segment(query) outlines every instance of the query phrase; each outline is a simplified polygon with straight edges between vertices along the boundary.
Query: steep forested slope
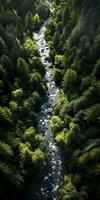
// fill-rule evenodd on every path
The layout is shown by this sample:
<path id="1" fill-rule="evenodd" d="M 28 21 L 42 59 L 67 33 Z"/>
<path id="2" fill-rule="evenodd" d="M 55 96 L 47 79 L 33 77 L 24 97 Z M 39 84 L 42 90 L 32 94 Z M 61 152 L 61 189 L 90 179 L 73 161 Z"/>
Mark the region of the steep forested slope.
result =
<path id="1" fill-rule="evenodd" d="M 100 138 L 99 134 L 100 130 L 100 0 L 52 0 L 53 5 L 55 9 L 49 21 L 45 35 L 50 48 L 50 55 L 55 67 L 53 75 L 55 82 L 61 89 L 61 95 L 55 108 L 51 126 L 53 131 L 55 140 L 60 147 L 65 157 L 66 173 L 64 177 L 64 183 L 59 190 L 59 199 L 64 200 L 100 200 Z M 42 23 L 49 15 L 49 9 L 47 4 L 42 0 L 0 0 L 0 200 L 15 199 L 23 199 L 23 194 L 31 182 L 35 185 L 37 179 L 41 174 L 46 162 L 46 157 L 43 145 L 43 138 L 37 129 L 37 125 L 38 113 L 45 98 L 46 91 L 45 68 L 41 61 L 36 43 L 33 38 L 32 31 L 37 31 Z"/>
<path id="2" fill-rule="evenodd" d="M 41 143 L 43 140 L 42 136 L 38 133 L 37 128 L 37 118 L 39 109 L 44 99 L 46 90 L 46 82 L 44 77 L 45 73 L 45 69 L 40 59 L 37 47 L 35 42 L 32 37 L 32 30 L 37 29 L 45 18 L 49 15 L 49 11 L 48 6 L 45 5 L 43 1 L 38 1 L 32 0 L 24 1 L 0 0 L 0 199 L 20 199 L 21 196 L 18 194 L 32 181 L 35 185 L 36 178 L 40 175 L 41 171 L 45 165 L 45 154 L 41 148 Z M 27 179 L 27 185 L 25 184 Z"/>
<path id="3" fill-rule="evenodd" d="M 61 95 L 60 99 L 55 107 L 55 114 L 52 118 L 52 127 L 54 134 L 55 139 L 62 149 L 65 156 L 66 168 L 66 175 L 64 178 L 65 182 L 62 186 L 59 191 L 60 199 L 62 200 L 77 199 L 81 200 L 92 199 L 99 200 L 100 196 L 100 134 L 99 136 L 100 128 L 100 0 L 82 0 L 84 1 L 76 0 L 65 0 L 63 1 L 55 1 L 55 11 L 47 26 L 47 30 L 45 34 L 49 45 L 51 50 L 50 54 L 56 68 L 54 71 L 53 77 L 57 85 L 60 85 L 61 89 Z"/>

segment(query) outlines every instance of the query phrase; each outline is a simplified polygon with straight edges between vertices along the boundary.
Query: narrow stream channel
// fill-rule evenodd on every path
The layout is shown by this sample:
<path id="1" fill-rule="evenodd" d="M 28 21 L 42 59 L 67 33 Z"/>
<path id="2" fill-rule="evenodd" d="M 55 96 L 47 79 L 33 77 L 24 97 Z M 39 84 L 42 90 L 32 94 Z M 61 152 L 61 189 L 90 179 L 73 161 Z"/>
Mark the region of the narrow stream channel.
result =
<path id="1" fill-rule="evenodd" d="M 61 157 L 60 152 L 54 141 L 52 133 L 50 126 L 50 122 L 54 106 L 57 101 L 57 100 L 59 97 L 59 90 L 52 79 L 52 72 L 54 67 L 51 61 L 50 62 L 49 50 L 48 46 L 45 40 L 44 33 L 45 33 L 46 25 L 48 21 L 45 21 L 43 25 L 38 33 L 34 33 L 34 38 L 36 41 L 38 46 L 41 59 L 46 68 L 46 76 L 48 89 L 47 94 L 48 99 L 42 106 L 41 110 L 39 114 L 39 119 L 38 126 L 39 130 L 43 135 L 45 138 L 45 142 L 47 146 L 47 151 L 49 159 L 49 163 L 47 168 L 48 168 L 39 182 L 38 187 L 31 198 L 31 200 L 58 200 L 57 190 L 60 185 L 62 184 L 63 180 L 63 162 Z"/>

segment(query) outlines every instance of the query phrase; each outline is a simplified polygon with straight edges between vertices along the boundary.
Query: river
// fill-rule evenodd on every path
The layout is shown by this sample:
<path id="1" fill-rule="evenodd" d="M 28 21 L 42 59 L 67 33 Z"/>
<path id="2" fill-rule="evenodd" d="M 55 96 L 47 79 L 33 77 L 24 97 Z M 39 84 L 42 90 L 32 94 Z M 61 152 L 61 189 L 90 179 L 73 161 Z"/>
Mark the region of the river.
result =
<path id="1" fill-rule="evenodd" d="M 57 191 L 60 185 L 62 184 L 63 180 L 63 162 L 60 153 L 59 149 L 54 141 L 52 132 L 50 127 L 51 117 L 53 112 L 54 106 L 57 101 L 57 100 L 59 97 L 59 89 L 55 84 L 55 83 L 52 79 L 52 74 L 54 67 L 50 59 L 49 52 L 49 48 L 46 42 L 44 34 L 45 34 L 46 25 L 48 21 L 49 20 L 45 21 L 40 30 L 38 33 L 34 33 L 34 39 L 36 40 L 41 58 L 42 61 L 45 66 L 46 70 L 46 75 L 45 75 L 47 82 L 48 91 L 47 92 L 47 101 L 42 105 L 41 110 L 39 114 L 38 128 L 41 133 L 43 134 L 47 148 L 48 158 L 49 159 L 47 168 L 41 179 L 39 181 L 38 186 L 31 196 L 30 200 L 59 200 Z"/>

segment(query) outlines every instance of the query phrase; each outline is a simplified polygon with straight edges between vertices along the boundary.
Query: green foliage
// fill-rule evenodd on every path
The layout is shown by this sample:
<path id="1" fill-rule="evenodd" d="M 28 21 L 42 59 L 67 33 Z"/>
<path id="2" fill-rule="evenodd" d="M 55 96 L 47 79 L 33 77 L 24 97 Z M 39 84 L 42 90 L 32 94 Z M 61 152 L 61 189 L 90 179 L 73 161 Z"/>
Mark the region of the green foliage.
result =
<path id="1" fill-rule="evenodd" d="M 84 111 L 85 115 L 84 118 L 87 122 L 88 123 L 98 123 L 100 119 L 100 104 L 96 104 L 88 108 Z"/>
<path id="2" fill-rule="evenodd" d="M 98 59 L 94 69 L 93 72 L 93 76 L 95 76 L 98 80 L 100 77 L 100 59 Z"/>
<path id="3" fill-rule="evenodd" d="M 33 16 L 31 12 L 28 12 L 25 17 L 25 28 L 31 32 L 33 29 L 34 24 L 33 17 Z"/>
<path id="4" fill-rule="evenodd" d="M 60 36 L 61 36 L 59 31 L 55 32 L 53 40 L 55 46 L 56 45 L 59 43 Z"/>
<path id="5" fill-rule="evenodd" d="M 39 88 L 40 90 L 39 86 L 41 82 L 41 75 L 39 73 L 35 72 L 33 73 L 31 73 L 30 76 L 30 81 L 31 85 L 33 85 L 34 90 L 37 90 L 37 92 Z"/>
<path id="6" fill-rule="evenodd" d="M 37 166 L 37 164 L 42 162 L 44 160 L 44 156 L 43 152 L 39 149 L 37 149 L 33 152 L 32 159 L 32 163 L 36 164 Z"/>
<path id="7" fill-rule="evenodd" d="M 31 146 L 30 143 L 26 142 L 28 143 L 20 143 L 19 148 L 20 155 L 22 164 L 27 166 L 30 162 L 31 164 L 32 158 L 32 153 L 33 153 L 30 149 Z"/>
<path id="8" fill-rule="evenodd" d="M 74 113 L 78 111 L 83 108 L 85 108 L 90 105 L 91 105 L 96 102 L 99 102 L 100 97 L 99 96 L 99 86 L 100 88 L 99 84 L 100 83 L 96 84 L 95 84 L 89 88 L 89 89 L 84 92 L 82 96 L 74 101 L 73 109 Z M 95 97 L 94 95 L 95 93 Z"/>
<path id="9" fill-rule="evenodd" d="M 38 57 L 34 57 L 36 56 L 32 57 L 32 59 L 30 59 L 30 63 L 33 68 L 42 75 L 44 76 L 45 74 L 45 69 L 43 64 L 42 63 L 40 58 Z"/>
<path id="10" fill-rule="evenodd" d="M 9 105 L 11 110 L 11 112 L 17 111 L 18 107 L 18 105 L 16 101 L 10 101 Z"/>
<path id="11" fill-rule="evenodd" d="M 55 58 L 55 66 L 60 69 L 64 68 L 63 67 L 64 57 L 63 55 L 56 55 Z"/>
<path id="12" fill-rule="evenodd" d="M 4 184 L 3 181 L 2 183 L 8 188 L 5 188 L 6 192 L 9 193 L 9 191 L 7 191 L 11 188 L 9 187 L 17 187 L 18 189 L 22 189 L 23 185 L 24 179 L 22 175 L 20 175 L 19 171 L 15 168 L 13 168 L 13 166 L 5 164 L 7 163 L 1 162 L 0 162 L 0 170 L 1 174 L 3 177 Z M 9 184 L 8 182 L 9 179 Z M 2 179 L 0 180 L 2 181 Z"/>
<path id="13" fill-rule="evenodd" d="M 36 45 L 34 41 L 30 38 L 27 38 L 25 41 L 24 45 L 23 45 L 25 49 L 27 57 L 31 57 L 32 58 L 34 56 L 38 56 L 39 54 L 38 55 L 38 50 Z"/>
<path id="14" fill-rule="evenodd" d="M 68 101 L 64 93 L 62 92 L 60 95 L 60 97 L 55 106 L 55 113 L 58 114 L 60 113 L 60 111 L 65 103 L 68 103 Z"/>
<path id="15" fill-rule="evenodd" d="M 77 75 L 76 71 L 75 71 L 70 68 L 70 69 L 67 70 L 64 75 L 63 82 L 64 90 L 66 93 L 69 89 L 70 93 L 71 91 L 75 86 L 77 82 Z"/>
<path id="16" fill-rule="evenodd" d="M 79 160 L 78 161 L 81 168 L 83 168 L 91 164 L 92 166 L 92 164 L 100 159 L 100 148 L 96 149 L 98 148 L 93 148 L 93 149 L 79 157 Z"/>
<path id="17" fill-rule="evenodd" d="M 10 109 L 6 107 L 1 107 L 0 105 L 0 119 L 1 127 L 4 126 L 9 125 L 7 126 L 11 125 L 12 121 L 12 117 Z"/>
<path id="18" fill-rule="evenodd" d="M 24 137 L 25 135 L 25 140 L 27 140 L 31 145 L 33 149 L 37 147 L 38 147 L 39 143 L 43 141 L 43 137 L 39 134 L 37 134 L 34 128 L 35 127 L 29 127 L 29 128 L 25 130 Z"/>
<path id="19" fill-rule="evenodd" d="M 25 136 L 27 139 L 30 138 L 32 138 L 30 139 L 34 138 L 35 133 L 35 129 L 32 127 L 31 127 L 26 130 L 25 131 Z"/>
<path id="20" fill-rule="evenodd" d="M 70 14 L 68 6 L 64 6 L 66 7 L 64 8 L 62 18 L 63 26 L 66 26 L 66 22 L 68 22 L 70 17 Z"/>
<path id="21" fill-rule="evenodd" d="M 40 2 L 37 7 L 37 13 L 39 14 L 40 18 L 44 20 L 44 19 L 48 18 L 50 13 L 49 6 L 48 4 L 43 1 L 40 1 Z"/>
<path id="22" fill-rule="evenodd" d="M 5 43 L 2 37 L 0 37 L 0 56 L 5 53 L 6 47 Z"/>
<path id="23" fill-rule="evenodd" d="M 2 55 L 1 59 L 1 63 L 6 71 L 7 75 L 9 76 L 11 72 L 12 70 L 12 63 L 8 56 L 4 55 Z M 9 72 L 10 70 L 10 73 Z"/>
<path id="24" fill-rule="evenodd" d="M 56 84 L 57 85 L 61 85 L 62 77 L 63 75 L 61 70 L 57 69 L 55 69 L 53 73 L 53 78 Z"/>
<path id="25" fill-rule="evenodd" d="M 12 99 L 19 102 L 21 99 L 23 95 L 23 91 L 21 87 L 20 89 L 16 89 L 15 91 L 12 91 Z"/>
<path id="26" fill-rule="evenodd" d="M 91 77 L 83 77 L 81 81 L 80 90 L 82 92 L 83 92 L 87 89 L 88 89 L 91 84 L 92 80 L 91 81 Z"/>
<path id="27" fill-rule="evenodd" d="M 57 134 L 55 138 L 55 142 L 56 140 L 57 144 L 61 144 L 60 145 L 62 144 L 62 146 L 65 141 L 65 135 L 64 131 L 62 131 L 58 133 Z"/>
<path id="28" fill-rule="evenodd" d="M 5 143 L 1 142 L 0 143 L 0 154 L 2 158 L 2 156 L 5 157 L 7 159 L 13 156 L 13 152 L 11 146 Z"/>
<path id="29" fill-rule="evenodd" d="M 19 77 L 25 80 L 27 80 L 29 75 L 29 72 L 28 65 L 23 58 L 18 58 L 17 63 L 17 69 L 16 69 Z"/>
<path id="30" fill-rule="evenodd" d="M 34 28 L 36 30 L 38 30 L 40 25 L 40 18 L 38 14 L 39 13 L 36 13 L 33 18 Z"/>
<path id="31" fill-rule="evenodd" d="M 33 165 L 33 167 L 37 166 L 40 161 L 40 164 L 43 160 L 44 162 L 44 154 L 40 149 L 36 149 L 34 152 L 30 150 L 30 143 L 26 142 L 28 143 L 20 143 L 19 149 L 21 158 L 21 160 L 24 166 L 28 167 L 29 163 L 31 165 Z"/>
<path id="32" fill-rule="evenodd" d="M 37 8 L 41 1 L 33 0 L 22 0 L 24 1 L 17 0 L 11 1 L 1 0 L 0 3 L 0 199 L 17 199 L 24 198 L 23 192 L 26 188 L 26 185 L 28 185 L 27 190 L 32 181 L 30 180 L 34 180 L 34 185 L 36 184 L 36 180 L 38 176 L 40 176 L 43 169 L 45 165 L 45 154 L 41 149 L 43 138 L 39 132 L 38 134 L 37 125 L 38 114 L 40 107 L 44 100 L 44 96 L 46 91 L 45 69 L 41 61 L 37 46 L 33 36 L 32 31 L 37 30 L 41 26 L 42 20 L 37 12 Z M 47 12 L 47 9 L 43 8 L 43 11 Z"/>
<path id="33" fill-rule="evenodd" d="M 83 186 L 80 190 L 79 192 L 75 187 L 73 183 L 70 179 L 70 177 L 65 176 L 64 181 L 65 179 L 65 182 L 63 186 L 61 187 L 59 191 L 60 195 L 60 199 L 65 200 L 73 200 L 71 199 L 83 200 L 87 199 L 87 195 L 86 188 Z"/>
<path id="34" fill-rule="evenodd" d="M 66 143 L 67 145 L 72 147 L 72 149 L 75 148 L 76 148 L 76 147 L 80 142 L 80 136 L 81 138 L 80 134 L 80 130 L 78 124 L 76 124 L 72 122 L 69 124 L 69 129 L 66 136 Z"/>
<path id="35" fill-rule="evenodd" d="M 57 116 L 53 116 L 52 118 L 52 122 L 51 127 L 54 133 L 57 132 L 59 132 L 62 128 L 64 124 L 62 120 Z"/>
<path id="36" fill-rule="evenodd" d="M 47 27 L 50 35 L 52 36 L 54 34 L 55 30 L 56 23 L 55 19 L 53 19 L 51 18 L 48 23 Z"/>
<path id="37" fill-rule="evenodd" d="M 46 38 L 50 47 L 50 55 L 57 68 L 54 72 L 54 79 L 56 83 L 60 81 L 60 87 L 63 91 L 63 96 L 61 93 L 60 98 L 55 106 L 54 111 L 54 115 L 52 118 L 56 115 L 56 119 L 53 124 L 55 141 L 59 144 L 64 155 L 67 174 L 70 176 L 64 178 L 64 184 L 60 187 L 59 192 L 59 199 L 63 200 L 67 199 L 80 200 L 93 199 L 98 200 L 100 195 L 99 189 L 100 183 L 99 176 L 100 178 L 100 160 L 99 156 L 100 146 L 99 132 L 100 128 L 100 82 L 99 84 L 100 76 L 100 26 L 99 22 L 100 14 L 100 4 L 99 0 L 94 1 L 88 0 L 79 1 L 81 0 L 55 1 L 55 10 L 47 26 L 46 34 Z M 62 71 L 62 78 L 60 79 L 60 74 Z M 61 56 L 63 58 L 61 62 L 60 61 Z M 59 128 L 58 123 L 61 124 Z M 61 121 L 63 122 L 63 127 L 61 122 Z M 55 127 L 57 125 L 57 130 Z"/>
<path id="38" fill-rule="evenodd" d="M 86 188 L 84 187 L 81 188 L 80 192 L 77 191 L 75 187 L 71 181 L 70 181 L 66 184 L 59 190 L 60 194 L 60 199 L 65 200 L 73 200 L 71 199 L 83 200 L 87 199 L 87 195 Z"/>

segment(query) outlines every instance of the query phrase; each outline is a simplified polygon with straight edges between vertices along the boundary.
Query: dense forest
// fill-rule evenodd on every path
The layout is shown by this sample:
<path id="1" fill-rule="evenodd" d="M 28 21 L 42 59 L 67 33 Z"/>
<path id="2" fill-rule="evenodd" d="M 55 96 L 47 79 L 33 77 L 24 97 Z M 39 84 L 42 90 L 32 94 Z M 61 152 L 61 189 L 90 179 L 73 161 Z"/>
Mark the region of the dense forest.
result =
<path id="1" fill-rule="evenodd" d="M 37 126 L 37 120 L 38 114 L 40 107 L 44 100 L 46 91 L 45 68 L 41 61 L 36 43 L 32 36 L 32 31 L 37 30 L 40 26 L 44 19 L 48 17 L 49 13 L 49 8 L 42 1 L 26 0 L 22 1 L 14 0 L 0 0 L 0 199 L 19 199 L 22 191 L 30 182 L 30 177 L 34 177 L 33 179 L 34 183 L 39 175 L 41 174 L 43 169 L 45 165 L 46 156 L 41 144 L 43 141 L 42 135 L 38 133 Z"/>
<path id="2" fill-rule="evenodd" d="M 38 0 L 0 0 L 0 199 L 5 200 L 12 199 L 16 200 L 25 199 L 25 192 L 32 183 L 35 188 L 38 179 L 42 176 L 48 162 L 48 158 L 44 142 L 43 134 L 39 132 L 38 125 L 38 118 L 41 107 L 47 99 L 46 93 L 47 93 L 46 67 L 42 62 L 37 44 L 34 38 L 34 32 L 39 30 L 45 20 L 49 18 L 48 22 L 46 26 L 45 37 L 50 50 L 50 57 L 52 62 L 55 67 L 52 74 L 52 78 L 55 82 L 56 86 L 60 89 L 60 96 L 53 110 L 51 122 L 51 129 L 53 134 L 54 140 L 59 148 L 64 157 L 65 169 L 63 180 L 63 184 L 58 188 L 58 200 L 100 200 L 100 138 L 99 134 L 100 130 L 100 0 L 52 0 L 48 1 Z M 52 5 L 53 10 L 50 16 L 50 4 Z M 51 197 L 46 200 L 54 200 Z"/>
<path id="3" fill-rule="evenodd" d="M 82 200 L 91 199 L 100 200 L 100 138 L 99 134 L 100 130 L 100 0 L 82 0 L 84 1 L 76 0 L 67 0 L 63 1 L 57 0 L 54 5 L 56 10 L 52 16 L 48 24 L 46 33 L 45 33 L 50 49 L 50 54 L 53 62 L 55 66 L 53 77 L 56 83 L 61 89 L 61 94 L 57 104 L 54 110 L 54 114 L 52 118 L 52 124 L 51 124 L 55 139 L 61 150 L 65 156 L 66 172 L 64 179 L 64 183 L 59 190 L 59 195 L 61 200 L 77 200 L 75 199 Z"/>

